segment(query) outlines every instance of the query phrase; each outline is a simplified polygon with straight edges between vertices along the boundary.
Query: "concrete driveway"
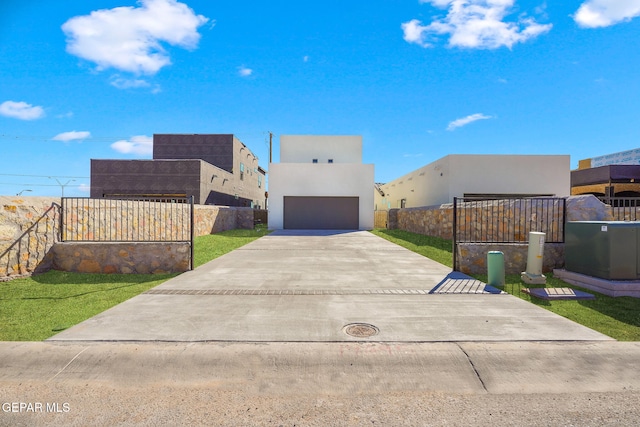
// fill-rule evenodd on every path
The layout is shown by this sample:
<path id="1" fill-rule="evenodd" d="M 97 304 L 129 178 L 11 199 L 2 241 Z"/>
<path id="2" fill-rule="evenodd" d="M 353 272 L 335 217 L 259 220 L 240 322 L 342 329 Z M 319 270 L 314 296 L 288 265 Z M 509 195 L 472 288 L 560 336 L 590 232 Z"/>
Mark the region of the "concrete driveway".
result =
<path id="1" fill-rule="evenodd" d="M 349 341 L 399 342 L 518 341 L 585 341 L 612 340 L 606 336 L 464 276 L 452 274 L 450 268 L 414 253 L 367 232 L 313 231 L 284 230 L 275 232 L 152 289 L 53 337 L 49 341 L 165 341 L 188 342 L 217 341 L 270 342 L 326 342 Z"/>

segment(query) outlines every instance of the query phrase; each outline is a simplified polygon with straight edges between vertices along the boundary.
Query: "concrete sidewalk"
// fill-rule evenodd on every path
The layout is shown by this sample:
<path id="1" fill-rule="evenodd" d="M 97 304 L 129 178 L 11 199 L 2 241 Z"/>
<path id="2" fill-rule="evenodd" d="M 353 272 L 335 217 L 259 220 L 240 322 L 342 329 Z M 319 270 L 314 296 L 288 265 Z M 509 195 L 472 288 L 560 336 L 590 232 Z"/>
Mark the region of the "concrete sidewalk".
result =
<path id="1" fill-rule="evenodd" d="M 488 342 L 432 343 L 364 343 L 360 342 L 318 343 L 67 343 L 40 342 L 33 343 L 0 343 L 0 382 L 77 383 L 97 381 L 120 387 L 128 385 L 140 387 L 168 384 L 196 387 L 212 385 L 221 390 L 243 390 L 258 394 L 290 395 L 315 393 L 341 395 L 352 393 L 407 391 L 495 394 L 520 393 L 556 393 L 640 391 L 640 372 L 637 368 L 640 342 L 533 342 L 511 343 Z"/>
<path id="2" fill-rule="evenodd" d="M 266 342 L 328 342 L 353 341 L 398 342 L 519 341 L 583 341 L 606 340 L 610 338 L 508 294 L 495 294 L 496 290 L 472 279 L 451 275 L 451 269 L 367 232 L 307 231 L 282 231 L 272 233 L 190 272 L 181 275 L 53 337 L 49 341 L 161 341 L 192 342 L 215 341 Z M 345 327 L 352 324 L 374 325 L 372 336 L 351 336 Z"/>
<path id="3" fill-rule="evenodd" d="M 546 426 L 569 425 L 592 426 L 633 426 L 640 418 L 640 370 L 636 369 L 640 354 L 640 343 L 584 342 L 514 342 L 378 343 L 356 342 L 322 343 L 122 343 L 78 342 L 0 343 L 0 403 L 0 426 L 139 425 L 210 425 L 233 426 L 262 425 L 339 426 L 382 425 L 474 426 L 501 425 Z M 19 411 L 20 404 L 45 405 L 52 410 Z"/>

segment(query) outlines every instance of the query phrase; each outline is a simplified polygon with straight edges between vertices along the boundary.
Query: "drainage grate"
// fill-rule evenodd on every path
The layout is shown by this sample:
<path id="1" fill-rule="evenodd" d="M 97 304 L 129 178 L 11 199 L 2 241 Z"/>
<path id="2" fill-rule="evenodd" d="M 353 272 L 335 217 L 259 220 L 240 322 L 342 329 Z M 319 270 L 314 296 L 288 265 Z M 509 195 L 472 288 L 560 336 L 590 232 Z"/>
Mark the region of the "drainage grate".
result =
<path id="1" fill-rule="evenodd" d="M 355 323 L 344 326 L 343 331 L 348 335 L 355 337 L 361 338 L 365 338 L 373 336 L 379 334 L 379 329 L 375 326 L 370 324 L 362 323 Z"/>
<path id="2" fill-rule="evenodd" d="M 261 290 L 253 289 L 170 289 L 160 288 L 162 289 L 150 289 L 143 294 L 163 295 L 253 295 L 331 295 L 367 295 L 374 294 L 397 295 L 428 295 L 431 290 L 411 289 L 357 289 L 345 290 L 327 289 L 323 290 L 315 289 L 263 289 Z"/>

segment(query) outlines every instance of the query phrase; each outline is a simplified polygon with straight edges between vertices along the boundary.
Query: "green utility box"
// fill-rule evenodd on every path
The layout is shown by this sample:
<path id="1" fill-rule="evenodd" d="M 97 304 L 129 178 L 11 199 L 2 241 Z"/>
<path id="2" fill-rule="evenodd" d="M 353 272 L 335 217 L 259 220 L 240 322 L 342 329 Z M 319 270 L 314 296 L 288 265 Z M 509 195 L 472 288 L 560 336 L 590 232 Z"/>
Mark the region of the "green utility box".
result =
<path id="1" fill-rule="evenodd" d="M 565 270 L 600 278 L 612 280 L 635 280 L 640 278 L 640 222 L 604 221 L 579 221 L 567 223 L 565 229 Z"/>

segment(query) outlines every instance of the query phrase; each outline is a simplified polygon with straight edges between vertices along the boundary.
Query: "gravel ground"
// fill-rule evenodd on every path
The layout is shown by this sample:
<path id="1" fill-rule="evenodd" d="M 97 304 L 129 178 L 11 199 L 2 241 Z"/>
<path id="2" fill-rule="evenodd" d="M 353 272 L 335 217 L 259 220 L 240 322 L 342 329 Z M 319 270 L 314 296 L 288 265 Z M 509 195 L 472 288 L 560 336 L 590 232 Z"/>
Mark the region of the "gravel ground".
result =
<path id="1" fill-rule="evenodd" d="M 0 393 L 0 403 L 4 404 L 0 417 L 0 426 L 12 426 L 201 425 L 232 426 L 510 426 L 635 426 L 640 423 L 640 392 L 560 394 L 516 394 L 512 395 L 421 393 L 406 392 L 362 394 L 348 397 L 338 391 L 331 395 L 267 395 L 217 389 L 215 385 L 200 388 L 168 386 L 140 387 L 115 387 L 111 384 L 24 384 L 4 385 Z M 43 403 L 43 412 L 6 413 L 7 404 L 16 401 L 26 403 Z M 46 413 L 46 403 L 57 405 L 53 412 Z"/>

